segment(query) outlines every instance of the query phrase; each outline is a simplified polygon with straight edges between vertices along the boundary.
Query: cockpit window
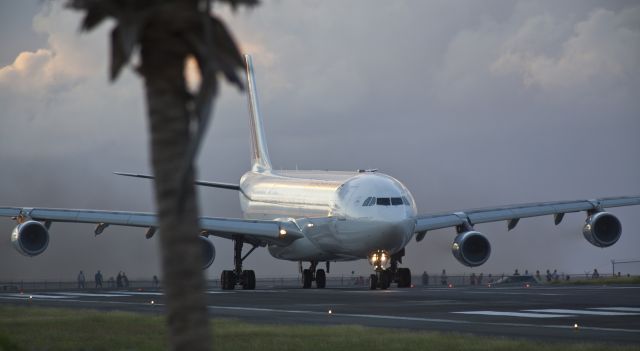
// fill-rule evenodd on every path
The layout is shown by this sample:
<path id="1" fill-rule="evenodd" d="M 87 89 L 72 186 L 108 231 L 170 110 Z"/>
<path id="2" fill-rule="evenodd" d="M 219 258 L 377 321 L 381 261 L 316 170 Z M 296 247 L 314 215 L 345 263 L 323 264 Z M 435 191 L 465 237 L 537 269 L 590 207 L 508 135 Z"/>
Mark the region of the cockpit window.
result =
<path id="1" fill-rule="evenodd" d="M 373 197 L 369 197 L 365 199 L 362 205 L 363 207 L 377 205 L 385 206 L 389 206 L 393 205 L 394 206 L 404 205 L 411 206 L 407 198 L 403 196 L 404 197 L 381 198 Z"/>
<path id="2" fill-rule="evenodd" d="M 376 202 L 376 198 L 374 197 L 369 197 L 364 201 L 363 206 L 373 206 Z"/>

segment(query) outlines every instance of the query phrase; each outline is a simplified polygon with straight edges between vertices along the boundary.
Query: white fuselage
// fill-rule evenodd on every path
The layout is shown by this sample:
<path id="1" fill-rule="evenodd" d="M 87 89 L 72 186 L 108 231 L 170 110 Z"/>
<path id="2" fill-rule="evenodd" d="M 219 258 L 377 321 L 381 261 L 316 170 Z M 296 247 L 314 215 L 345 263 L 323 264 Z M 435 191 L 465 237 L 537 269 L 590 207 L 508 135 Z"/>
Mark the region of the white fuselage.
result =
<path id="1" fill-rule="evenodd" d="M 245 218 L 268 220 L 288 220 L 294 222 L 305 236 L 286 246 L 269 245 L 269 251 L 275 258 L 298 261 L 340 261 L 366 258 L 374 251 L 383 250 L 390 254 L 394 254 L 403 248 L 412 237 L 415 225 L 416 207 L 413 197 L 404 185 L 390 176 L 373 172 L 290 171 L 251 171 L 244 174 L 240 182 L 240 202 Z"/>

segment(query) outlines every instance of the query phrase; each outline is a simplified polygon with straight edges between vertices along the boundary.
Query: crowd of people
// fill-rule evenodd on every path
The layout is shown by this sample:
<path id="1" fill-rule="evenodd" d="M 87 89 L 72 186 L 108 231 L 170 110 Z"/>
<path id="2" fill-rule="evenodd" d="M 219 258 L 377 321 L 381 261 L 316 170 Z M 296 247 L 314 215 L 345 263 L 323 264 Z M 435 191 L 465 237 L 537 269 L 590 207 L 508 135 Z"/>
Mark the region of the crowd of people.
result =
<path id="1" fill-rule="evenodd" d="M 533 276 L 537 281 L 541 283 L 545 282 L 549 283 L 563 281 L 569 281 L 572 277 L 568 274 L 562 273 L 558 273 L 557 269 L 551 270 L 547 269 L 544 278 L 541 274 L 539 270 L 536 270 L 534 274 L 531 274 L 526 268 L 522 275 L 527 276 Z M 462 282 L 465 283 L 467 278 L 470 285 L 481 285 L 484 283 L 494 283 L 494 277 L 489 273 L 486 278 L 483 273 L 476 274 L 474 271 L 467 277 L 465 274 L 462 278 Z M 451 282 L 447 274 L 445 269 L 443 269 L 439 277 L 439 283 L 443 286 L 449 286 Z M 430 277 L 427 271 L 424 271 L 422 275 L 422 285 L 426 286 L 430 285 Z M 601 278 L 597 269 L 594 269 L 592 273 L 587 275 L 588 278 L 595 279 Z M 519 270 L 516 268 L 511 276 L 516 277 L 521 275 Z M 505 274 L 495 277 L 495 281 L 505 278 Z M 619 272 L 617 276 L 621 276 Z M 435 281 L 433 284 L 437 284 Z"/>
<path id="2" fill-rule="evenodd" d="M 115 278 L 112 275 L 107 281 L 107 287 L 110 288 L 126 289 L 130 287 L 130 282 L 125 272 L 120 271 Z M 94 278 L 95 288 L 103 288 L 104 278 L 101 271 L 99 270 L 95 273 Z M 80 270 L 77 276 L 77 287 L 80 289 L 85 289 L 86 285 L 85 286 L 86 280 L 83 270 Z M 152 278 L 152 285 L 155 289 L 159 287 L 159 279 L 155 274 Z"/>

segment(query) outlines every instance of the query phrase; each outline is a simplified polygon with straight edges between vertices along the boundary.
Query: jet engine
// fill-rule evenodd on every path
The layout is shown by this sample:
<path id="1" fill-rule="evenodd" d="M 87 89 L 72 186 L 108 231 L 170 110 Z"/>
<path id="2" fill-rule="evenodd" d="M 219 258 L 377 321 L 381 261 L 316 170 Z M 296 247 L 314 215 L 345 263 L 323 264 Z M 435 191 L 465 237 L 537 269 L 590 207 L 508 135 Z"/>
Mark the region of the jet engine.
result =
<path id="1" fill-rule="evenodd" d="M 466 231 L 457 235 L 452 245 L 452 252 L 455 258 L 461 263 L 470 267 L 475 267 L 481 265 L 487 261 L 490 255 L 491 249 L 489 241 L 482 233 L 475 231 Z"/>
<path id="2" fill-rule="evenodd" d="M 583 229 L 583 234 L 587 241 L 588 241 L 595 246 L 600 247 L 608 247 L 614 244 L 619 240 L 622 231 L 621 224 L 617 217 L 607 212 L 597 212 L 592 214 L 586 219 L 586 223 Z"/>
<path id="3" fill-rule="evenodd" d="M 200 236 L 202 252 L 202 257 L 203 263 L 202 270 L 206 269 L 211 266 L 211 265 L 214 261 L 216 252 L 215 253 L 215 248 L 212 242 L 206 238 L 201 236 Z"/>
<path id="4" fill-rule="evenodd" d="M 20 224 L 14 228 L 11 237 L 11 242 L 16 250 L 23 255 L 28 256 L 35 256 L 40 254 L 46 250 L 49 242 L 49 236 L 48 229 L 41 222 L 31 220 Z"/>

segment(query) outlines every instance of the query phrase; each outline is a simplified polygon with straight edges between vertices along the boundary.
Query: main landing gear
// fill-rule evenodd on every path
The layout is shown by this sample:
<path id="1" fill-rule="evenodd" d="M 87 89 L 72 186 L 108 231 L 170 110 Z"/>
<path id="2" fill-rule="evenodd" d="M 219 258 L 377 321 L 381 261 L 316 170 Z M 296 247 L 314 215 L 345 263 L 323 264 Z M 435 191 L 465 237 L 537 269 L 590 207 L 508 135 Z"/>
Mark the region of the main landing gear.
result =
<path id="1" fill-rule="evenodd" d="M 398 288 L 407 288 L 411 286 L 411 273 L 409 268 L 398 268 L 398 263 L 402 263 L 402 258 L 405 253 L 403 248 L 402 250 L 393 255 L 389 256 L 385 251 L 380 250 L 375 252 L 370 255 L 369 261 L 374 266 L 375 274 L 371 274 L 370 279 L 370 290 L 381 289 L 388 289 L 393 282 L 397 283 Z M 388 261 L 390 265 L 387 269 L 384 268 Z"/>
<path id="2" fill-rule="evenodd" d="M 233 290 L 236 285 L 241 285 L 243 290 L 251 290 L 255 289 L 256 282 L 255 273 L 253 270 L 242 270 L 242 262 L 259 246 L 255 245 L 242 257 L 242 250 L 244 242 L 243 238 L 241 236 L 233 237 L 234 243 L 234 270 L 223 270 L 221 276 L 220 282 L 223 290 Z"/>
<path id="3" fill-rule="evenodd" d="M 314 280 L 316 283 L 316 287 L 320 289 L 325 288 L 326 284 L 326 275 L 329 271 L 330 265 L 329 261 L 326 262 L 326 273 L 324 269 L 316 269 L 319 261 L 310 261 L 310 268 L 302 270 L 302 276 L 303 288 L 307 289 L 311 287 Z M 302 267 L 302 263 L 300 261 L 300 267 Z"/>

